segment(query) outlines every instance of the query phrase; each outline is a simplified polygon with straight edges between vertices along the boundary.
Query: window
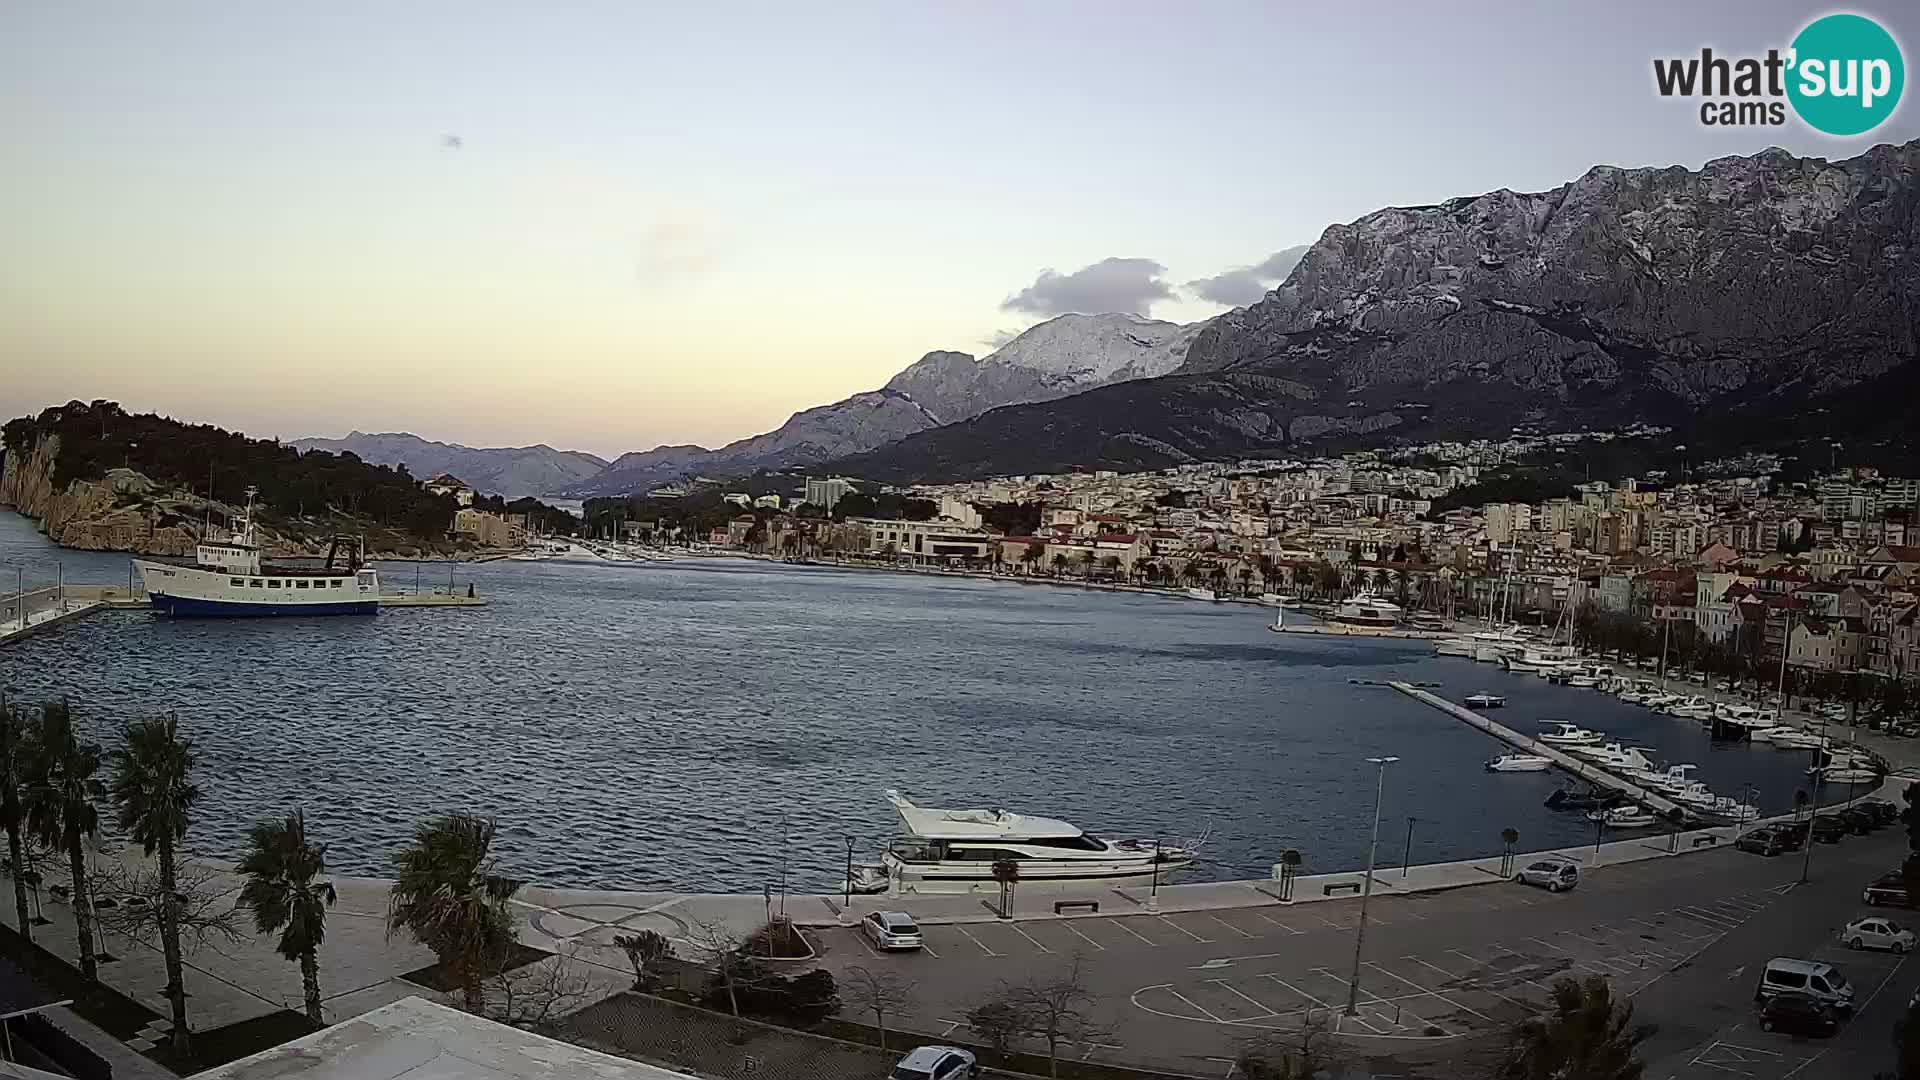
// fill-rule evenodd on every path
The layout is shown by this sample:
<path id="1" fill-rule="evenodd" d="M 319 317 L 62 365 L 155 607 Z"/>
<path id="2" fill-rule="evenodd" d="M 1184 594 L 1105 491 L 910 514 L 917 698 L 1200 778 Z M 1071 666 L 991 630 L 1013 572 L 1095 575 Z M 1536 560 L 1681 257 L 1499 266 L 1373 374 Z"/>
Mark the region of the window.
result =
<path id="1" fill-rule="evenodd" d="M 332 588 L 338 589 L 343 587 L 344 583 L 343 579 L 333 579 L 330 584 Z"/>
<path id="2" fill-rule="evenodd" d="M 267 588 L 272 588 L 276 589 L 281 587 L 281 581 L 277 579 L 268 579 L 266 585 Z"/>
<path id="3" fill-rule="evenodd" d="M 259 588 L 263 586 L 262 580 L 257 578 L 249 579 L 249 586 L 253 588 Z"/>
<path id="4" fill-rule="evenodd" d="M 1775 985 L 1796 988 L 1805 986 L 1807 982 L 1805 973 L 1785 971 L 1769 971 L 1766 976 L 1766 981 Z"/>
<path id="5" fill-rule="evenodd" d="M 237 587 L 245 587 L 247 581 L 243 578 L 230 578 L 230 586 Z"/>
<path id="6" fill-rule="evenodd" d="M 294 583 L 296 588 L 303 589 L 309 588 L 309 582 L 303 579 L 302 580 L 298 580 Z"/>

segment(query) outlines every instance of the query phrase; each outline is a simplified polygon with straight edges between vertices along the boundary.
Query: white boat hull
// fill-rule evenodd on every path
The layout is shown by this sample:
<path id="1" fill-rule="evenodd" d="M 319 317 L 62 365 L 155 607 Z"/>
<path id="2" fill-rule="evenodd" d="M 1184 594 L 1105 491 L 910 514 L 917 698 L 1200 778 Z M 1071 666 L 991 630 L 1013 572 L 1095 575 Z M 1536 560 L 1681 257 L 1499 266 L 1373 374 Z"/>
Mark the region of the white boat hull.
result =
<path id="1" fill-rule="evenodd" d="M 184 617 L 257 617 L 314 615 L 373 614 L 378 611 L 379 588 L 377 574 L 371 570 L 325 574 L 306 572 L 291 577 L 267 568 L 256 572 L 208 568 L 134 559 L 149 603 L 166 614 Z"/>
<path id="2" fill-rule="evenodd" d="M 1144 859 L 1102 860 L 1020 861 L 1020 876 L 1015 890 L 1084 887 L 1090 885 L 1150 885 L 1157 871 L 1150 853 Z M 957 894 L 999 892 L 1000 886 L 993 876 L 991 863 L 978 860 L 949 860 L 938 862 L 905 861 L 891 855 L 885 861 L 896 892 Z M 1157 865 L 1160 884 L 1167 884 L 1192 862 L 1188 858 L 1170 858 Z"/>

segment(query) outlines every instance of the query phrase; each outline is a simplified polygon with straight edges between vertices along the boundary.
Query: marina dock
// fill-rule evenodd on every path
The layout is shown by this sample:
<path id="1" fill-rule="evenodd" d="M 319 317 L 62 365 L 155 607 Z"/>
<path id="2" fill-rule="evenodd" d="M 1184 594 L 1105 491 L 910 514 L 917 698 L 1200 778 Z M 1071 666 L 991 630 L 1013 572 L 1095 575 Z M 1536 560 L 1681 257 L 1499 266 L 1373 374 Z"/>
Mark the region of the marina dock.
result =
<path id="1" fill-rule="evenodd" d="M 1268 628 L 1276 633 L 1328 636 L 1420 640 L 1433 640 L 1454 635 L 1451 631 L 1433 631 L 1327 623 L 1323 624 L 1273 625 Z"/>
<path id="2" fill-rule="evenodd" d="M 1559 768 L 1593 785 L 1618 792 L 1663 817 L 1678 821 L 1692 820 L 1696 816 L 1692 811 L 1671 800 L 1585 762 L 1535 738 L 1522 734 L 1464 707 L 1402 681 L 1391 681 L 1388 685 L 1526 753 L 1548 758 Z"/>
<path id="3" fill-rule="evenodd" d="M 382 594 L 378 599 L 381 608 L 462 607 L 485 607 L 488 601 L 483 597 L 442 590 L 420 593 L 396 593 Z"/>

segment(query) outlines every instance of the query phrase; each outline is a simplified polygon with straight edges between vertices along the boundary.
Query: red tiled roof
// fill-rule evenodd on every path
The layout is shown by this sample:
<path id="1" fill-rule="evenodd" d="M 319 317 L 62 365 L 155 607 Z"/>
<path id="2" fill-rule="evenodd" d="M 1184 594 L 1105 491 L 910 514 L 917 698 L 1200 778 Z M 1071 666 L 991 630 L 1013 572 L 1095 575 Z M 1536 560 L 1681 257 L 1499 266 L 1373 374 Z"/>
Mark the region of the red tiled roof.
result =
<path id="1" fill-rule="evenodd" d="M 1920 562 L 1920 546 L 1910 545 L 1887 545 L 1887 550 L 1894 560 L 1900 562 Z"/>
<path id="2" fill-rule="evenodd" d="M 1132 545 L 1137 542 L 1138 537 L 1134 534 L 1104 534 L 1097 538 L 1099 543 L 1106 543 Z"/>

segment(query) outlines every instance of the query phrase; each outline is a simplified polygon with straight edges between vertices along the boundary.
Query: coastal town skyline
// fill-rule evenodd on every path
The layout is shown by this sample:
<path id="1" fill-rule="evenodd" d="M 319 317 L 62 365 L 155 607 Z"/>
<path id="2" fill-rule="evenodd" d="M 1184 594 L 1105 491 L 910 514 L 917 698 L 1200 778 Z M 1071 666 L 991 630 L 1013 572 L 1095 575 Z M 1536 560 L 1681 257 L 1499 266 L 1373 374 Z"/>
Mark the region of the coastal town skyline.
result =
<path id="1" fill-rule="evenodd" d="M 849 10 L 747 42 L 753 74 L 697 93 L 716 23 L 688 13 L 582 19 L 521 13 L 489 25 L 438 22 L 422 14 L 371 25 L 353 11 L 232 13 L 217 26 L 148 13 L 100 24 L 60 8 L 10 13 L 1 69 L 23 164 L 8 226 L 34 256 L 0 273 L 0 292 L 15 303 L 0 348 L 26 362 L 0 395 L 8 414 L 99 396 L 283 438 L 398 429 L 472 446 L 545 444 L 607 455 L 669 443 L 717 444 L 775 427 L 793 412 L 874 387 L 930 349 L 985 353 L 1009 334 L 1065 310 L 1130 311 L 1188 323 L 1258 296 L 1273 256 L 1373 210 L 1501 189 L 1545 190 L 1597 164 L 1687 166 L 1768 146 L 1837 159 L 1920 133 L 1911 108 L 1863 139 L 1830 139 L 1802 127 L 1713 130 L 1653 92 L 1647 59 L 1711 43 L 1730 52 L 1776 44 L 1806 13 L 1793 4 L 1663 7 L 1658 43 L 1592 13 L 1499 13 L 1512 54 L 1499 71 L 1451 61 L 1479 49 L 1481 30 L 1445 12 L 1322 16 L 1226 5 L 1173 25 L 1121 12 L 1096 24 L 1067 13 L 918 13 L 907 19 L 866 19 Z M 1270 43 L 1286 54 L 1290 85 L 1328 88 L 1274 137 Z M 283 393 L 246 396 L 225 388 L 270 369 Z M 524 40 L 543 41 L 568 64 L 526 59 Z M 1362 79 L 1342 65 L 1359 49 L 1376 55 Z M 1116 75 L 1151 56 L 1151 78 Z"/>

